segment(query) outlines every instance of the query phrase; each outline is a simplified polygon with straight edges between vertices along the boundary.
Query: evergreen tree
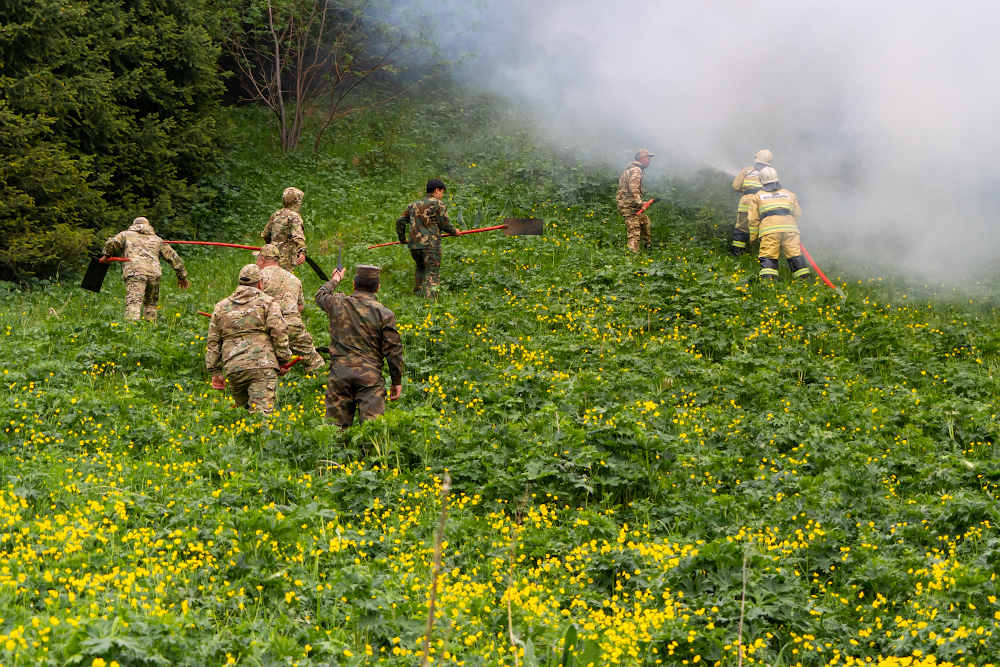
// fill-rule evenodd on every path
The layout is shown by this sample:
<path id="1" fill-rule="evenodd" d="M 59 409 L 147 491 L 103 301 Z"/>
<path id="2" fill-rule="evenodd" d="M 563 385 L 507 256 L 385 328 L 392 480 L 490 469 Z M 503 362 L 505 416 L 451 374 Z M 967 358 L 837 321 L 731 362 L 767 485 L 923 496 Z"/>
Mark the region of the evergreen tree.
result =
<path id="1" fill-rule="evenodd" d="M 210 171 L 218 154 L 217 113 L 223 87 L 217 64 L 219 49 L 211 40 L 215 15 L 199 0 L 0 0 L 0 252 L 0 260 L 7 272 L 46 275 L 76 260 L 88 244 L 124 227 L 135 215 L 147 215 L 160 232 L 177 233 L 187 229 L 187 211 L 206 196 L 196 182 Z"/>

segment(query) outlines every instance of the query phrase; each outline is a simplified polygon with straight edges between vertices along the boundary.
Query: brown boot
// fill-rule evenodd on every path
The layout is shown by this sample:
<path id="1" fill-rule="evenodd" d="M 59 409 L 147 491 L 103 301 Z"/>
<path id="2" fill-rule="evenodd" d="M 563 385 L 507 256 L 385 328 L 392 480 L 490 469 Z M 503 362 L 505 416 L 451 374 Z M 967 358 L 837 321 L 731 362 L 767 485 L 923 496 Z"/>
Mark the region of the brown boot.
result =
<path id="1" fill-rule="evenodd" d="M 415 287 L 412 294 L 421 294 L 423 291 L 423 282 L 424 282 L 423 278 L 415 277 Z"/>

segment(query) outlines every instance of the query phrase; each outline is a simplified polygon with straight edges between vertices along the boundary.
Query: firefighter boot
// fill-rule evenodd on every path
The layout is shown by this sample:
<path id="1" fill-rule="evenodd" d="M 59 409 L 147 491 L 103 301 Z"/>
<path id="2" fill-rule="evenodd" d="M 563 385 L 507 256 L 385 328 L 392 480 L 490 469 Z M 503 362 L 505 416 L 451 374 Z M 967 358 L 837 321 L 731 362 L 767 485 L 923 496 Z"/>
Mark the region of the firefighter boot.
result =
<path id="1" fill-rule="evenodd" d="M 759 262 L 761 267 L 759 275 L 761 280 L 775 280 L 778 276 L 778 258 L 760 257 Z"/>
<path id="2" fill-rule="evenodd" d="M 738 259 L 741 255 L 745 253 L 750 240 L 749 232 L 736 228 L 738 229 L 734 229 L 732 245 L 731 244 L 730 251 L 733 257 Z"/>
<path id="3" fill-rule="evenodd" d="M 792 258 L 786 258 L 786 260 L 792 273 L 793 279 L 806 278 L 811 274 L 804 256 L 800 255 Z"/>

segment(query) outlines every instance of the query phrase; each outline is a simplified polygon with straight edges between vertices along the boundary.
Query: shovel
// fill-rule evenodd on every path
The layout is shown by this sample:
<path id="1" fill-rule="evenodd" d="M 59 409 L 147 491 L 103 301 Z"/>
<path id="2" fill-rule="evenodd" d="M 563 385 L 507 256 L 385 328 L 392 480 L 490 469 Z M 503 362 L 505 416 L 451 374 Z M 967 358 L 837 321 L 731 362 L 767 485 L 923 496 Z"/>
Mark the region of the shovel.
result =
<path id="1" fill-rule="evenodd" d="M 463 231 L 459 231 L 459 235 L 463 235 L 498 230 L 503 230 L 504 234 L 508 236 L 527 235 L 543 235 L 544 223 L 543 219 L 532 219 L 504 218 L 505 224 Z M 367 248 L 370 249 L 400 244 L 400 241 L 374 245 Z"/>

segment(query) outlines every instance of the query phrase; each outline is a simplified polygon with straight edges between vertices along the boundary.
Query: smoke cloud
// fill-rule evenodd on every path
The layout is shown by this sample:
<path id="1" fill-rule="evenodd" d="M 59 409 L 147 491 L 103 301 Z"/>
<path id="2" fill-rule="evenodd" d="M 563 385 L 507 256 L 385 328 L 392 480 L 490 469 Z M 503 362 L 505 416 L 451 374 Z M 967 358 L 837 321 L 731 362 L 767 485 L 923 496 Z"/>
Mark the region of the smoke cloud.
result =
<path id="1" fill-rule="evenodd" d="M 486 88 L 512 96 L 529 107 L 551 137 L 623 168 L 639 146 L 657 153 L 647 178 L 683 176 L 708 165 L 732 173 L 750 164 L 757 149 L 770 148 L 782 184 L 797 194 L 803 207 L 802 238 L 827 251 L 920 276 L 956 278 L 979 270 L 998 255 L 997 211 L 1000 204 L 1000 41 L 993 34 L 1000 23 L 1000 6 L 995 3 L 881 2 L 804 3 L 775 0 L 766 3 L 562 0 L 491 0 L 482 17 L 482 28 L 466 34 L 459 48 L 480 53 L 460 70 L 461 76 Z"/>

